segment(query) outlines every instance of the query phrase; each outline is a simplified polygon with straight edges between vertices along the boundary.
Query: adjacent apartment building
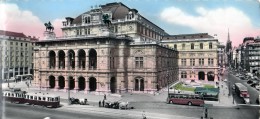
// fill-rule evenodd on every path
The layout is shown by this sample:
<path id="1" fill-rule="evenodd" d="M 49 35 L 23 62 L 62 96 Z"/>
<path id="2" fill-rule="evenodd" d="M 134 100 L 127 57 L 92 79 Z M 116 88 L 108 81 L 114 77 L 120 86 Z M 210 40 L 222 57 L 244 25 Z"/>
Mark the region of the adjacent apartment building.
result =
<path id="1" fill-rule="evenodd" d="M 34 69 L 35 73 L 34 78 L 39 87 L 49 89 L 83 91 L 87 93 L 119 93 L 123 92 L 142 93 L 153 93 L 163 87 L 178 80 L 178 51 L 172 48 L 159 44 L 160 41 L 166 33 L 159 27 L 138 13 L 137 9 L 131 9 L 121 3 L 109 3 L 92 9 L 82 14 L 75 18 L 67 17 L 63 24 L 62 31 L 64 36 L 57 38 L 52 37 L 54 33 L 50 31 L 45 31 L 44 34 L 47 39 L 36 42 L 36 46 L 34 51 L 35 57 Z M 105 23 L 104 19 L 110 22 Z"/>
<path id="2" fill-rule="evenodd" d="M 33 55 L 33 45 L 32 41 L 38 40 L 34 37 L 28 37 L 22 33 L 7 31 L 0 30 L 0 71 L 1 71 L 0 75 L 0 79 L 5 81 L 9 79 L 17 77 L 20 78 L 26 76 L 31 76 L 32 74 L 32 69 L 33 63 L 32 65 Z"/>
<path id="3" fill-rule="evenodd" d="M 167 45 L 176 49 L 179 53 L 178 66 L 179 64 L 179 79 L 183 81 L 188 79 L 189 80 L 195 80 L 214 81 L 218 81 L 218 71 L 219 67 L 218 56 L 218 48 L 219 44 L 218 39 L 216 39 L 212 36 L 207 33 L 199 33 L 197 34 L 187 34 L 173 35 L 165 36 L 162 41 L 163 44 Z"/>

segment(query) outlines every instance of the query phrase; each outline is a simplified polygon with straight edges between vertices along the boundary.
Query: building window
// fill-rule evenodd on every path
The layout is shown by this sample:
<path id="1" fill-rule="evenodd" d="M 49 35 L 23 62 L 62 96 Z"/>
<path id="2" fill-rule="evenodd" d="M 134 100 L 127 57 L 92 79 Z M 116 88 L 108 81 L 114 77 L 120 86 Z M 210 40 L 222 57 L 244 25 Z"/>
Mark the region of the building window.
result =
<path id="1" fill-rule="evenodd" d="M 187 73 L 185 72 L 181 72 L 181 78 L 187 78 Z"/>
<path id="2" fill-rule="evenodd" d="M 85 29 L 85 35 L 89 35 L 90 33 L 90 28 L 86 28 L 88 29 Z"/>
<path id="3" fill-rule="evenodd" d="M 186 49 L 185 48 L 185 44 L 182 44 L 182 50 Z"/>
<path id="4" fill-rule="evenodd" d="M 16 42 L 16 45 L 18 45 L 18 42 Z"/>
<path id="5" fill-rule="evenodd" d="M 210 58 L 208 58 L 208 64 L 209 66 L 213 66 L 214 63 L 214 59 Z"/>
<path id="6" fill-rule="evenodd" d="M 186 66 L 186 59 L 181 59 L 181 64 L 182 66 Z"/>
<path id="7" fill-rule="evenodd" d="M 13 45 L 13 42 L 10 42 L 10 45 Z"/>
<path id="8" fill-rule="evenodd" d="M 212 49 L 212 43 L 210 41 L 209 45 L 209 49 Z"/>
<path id="9" fill-rule="evenodd" d="M 204 66 L 204 59 L 199 59 L 199 66 Z"/>
<path id="10" fill-rule="evenodd" d="M 177 44 L 176 45 L 175 43 L 174 48 L 177 49 Z"/>
<path id="11" fill-rule="evenodd" d="M 88 24 L 90 23 L 90 16 L 86 17 L 85 18 L 85 23 Z"/>
<path id="12" fill-rule="evenodd" d="M 26 48 L 27 47 L 27 43 L 25 43 Z"/>
<path id="13" fill-rule="evenodd" d="M 135 57 L 135 67 L 138 68 L 143 68 L 143 57 Z"/>
<path id="14" fill-rule="evenodd" d="M 23 46 L 23 43 L 21 43 L 21 46 Z"/>
<path id="15" fill-rule="evenodd" d="M 191 43 L 191 49 L 194 49 L 194 43 Z"/>
<path id="16" fill-rule="evenodd" d="M 190 66 L 195 66 L 195 59 L 190 59 Z"/>
<path id="17" fill-rule="evenodd" d="M 200 43 L 200 49 L 203 49 L 203 43 Z"/>
<path id="18" fill-rule="evenodd" d="M 75 35 L 81 35 L 81 30 L 79 29 L 78 28 L 76 32 L 78 33 Z"/>

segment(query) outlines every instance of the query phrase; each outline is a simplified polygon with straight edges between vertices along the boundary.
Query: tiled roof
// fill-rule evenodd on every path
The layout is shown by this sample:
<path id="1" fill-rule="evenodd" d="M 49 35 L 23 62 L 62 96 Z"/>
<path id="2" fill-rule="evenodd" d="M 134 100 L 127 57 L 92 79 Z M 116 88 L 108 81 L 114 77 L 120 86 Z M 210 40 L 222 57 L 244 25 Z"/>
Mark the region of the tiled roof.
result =
<path id="1" fill-rule="evenodd" d="M 128 13 L 130 9 L 130 8 L 127 7 L 127 6 L 120 2 L 113 2 L 115 3 L 110 3 L 103 5 L 101 5 L 102 12 L 103 11 L 111 11 L 113 13 L 112 20 L 123 19 Z M 82 14 L 80 15 L 74 19 L 72 24 L 81 24 L 82 22 Z M 91 12 L 89 11 L 84 13 L 83 14 L 89 13 L 87 12 Z"/>
<path id="2" fill-rule="evenodd" d="M 17 37 L 27 38 L 27 36 L 22 33 L 14 32 L 8 31 L 0 30 L 0 35 L 10 36 Z"/>

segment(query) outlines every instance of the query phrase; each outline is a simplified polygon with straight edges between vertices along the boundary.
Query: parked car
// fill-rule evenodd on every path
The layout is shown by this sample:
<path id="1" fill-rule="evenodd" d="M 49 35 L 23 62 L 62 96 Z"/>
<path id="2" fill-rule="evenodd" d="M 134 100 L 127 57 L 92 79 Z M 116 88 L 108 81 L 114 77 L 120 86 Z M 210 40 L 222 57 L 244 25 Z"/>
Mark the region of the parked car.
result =
<path id="1" fill-rule="evenodd" d="M 80 103 L 79 99 L 75 98 L 71 97 L 73 98 L 70 98 L 70 104 L 80 104 Z"/>
<path id="2" fill-rule="evenodd" d="M 254 82 L 252 80 L 248 80 L 247 83 L 248 84 L 252 84 Z"/>

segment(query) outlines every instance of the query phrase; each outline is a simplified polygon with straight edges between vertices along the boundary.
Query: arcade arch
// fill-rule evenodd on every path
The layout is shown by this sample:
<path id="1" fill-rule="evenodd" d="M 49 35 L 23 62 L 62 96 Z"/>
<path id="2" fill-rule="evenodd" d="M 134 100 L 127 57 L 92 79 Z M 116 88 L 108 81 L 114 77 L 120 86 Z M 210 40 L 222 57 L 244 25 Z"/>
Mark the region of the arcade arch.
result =
<path id="1" fill-rule="evenodd" d="M 214 72 L 211 71 L 207 73 L 207 77 L 208 81 L 214 81 L 214 77 L 215 78 Z"/>
<path id="2" fill-rule="evenodd" d="M 49 67 L 50 69 L 55 68 L 56 62 L 56 55 L 54 51 L 52 50 L 50 51 L 49 52 Z"/>
<path id="3" fill-rule="evenodd" d="M 78 81 L 79 90 L 84 90 L 85 88 L 85 78 L 84 77 L 80 77 L 79 76 Z"/>
<path id="4" fill-rule="evenodd" d="M 92 49 L 90 49 L 89 54 L 89 68 L 92 69 L 96 69 L 97 67 L 97 54 L 96 50 Z"/>
<path id="5" fill-rule="evenodd" d="M 90 78 L 89 79 L 89 90 L 92 91 L 96 91 L 97 87 L 97 82 L 96 78 L 92 77 Z"/>
<path id="6" fill-rule="evenodd" d="M 65 85 L 65 78 L 63 76 L 59 76 L 58 80 L 60 89 L 64 89 Z"/>
<path id="7" fill-rule="evenodd" d="M 201 72 L 198 72 L 198 76 L 199 80 L 205 80 L 205 73 L 203 71 L 199 71 Z"/>
<path id="8" fill-rule="evenodd" d="M 50 88 L 54 88 L 55 86 L 55 77 L 51 75 L 50 77 L 49 75 L 49 86 Z"/>
<path id="9" fill-rule="evenodd" d="M 59 65 L 59 69 L 64 69 L 65 67 L 65 52 L 62 50 L 58 51 L 58 53 Z"/>
<path id="10" fill-rule="evenodd" d="M 116 93 L 117 86 L 117 82 L 115 77 L 112 77 L 110 80 L 110 87 L 111 93 Z"/>

